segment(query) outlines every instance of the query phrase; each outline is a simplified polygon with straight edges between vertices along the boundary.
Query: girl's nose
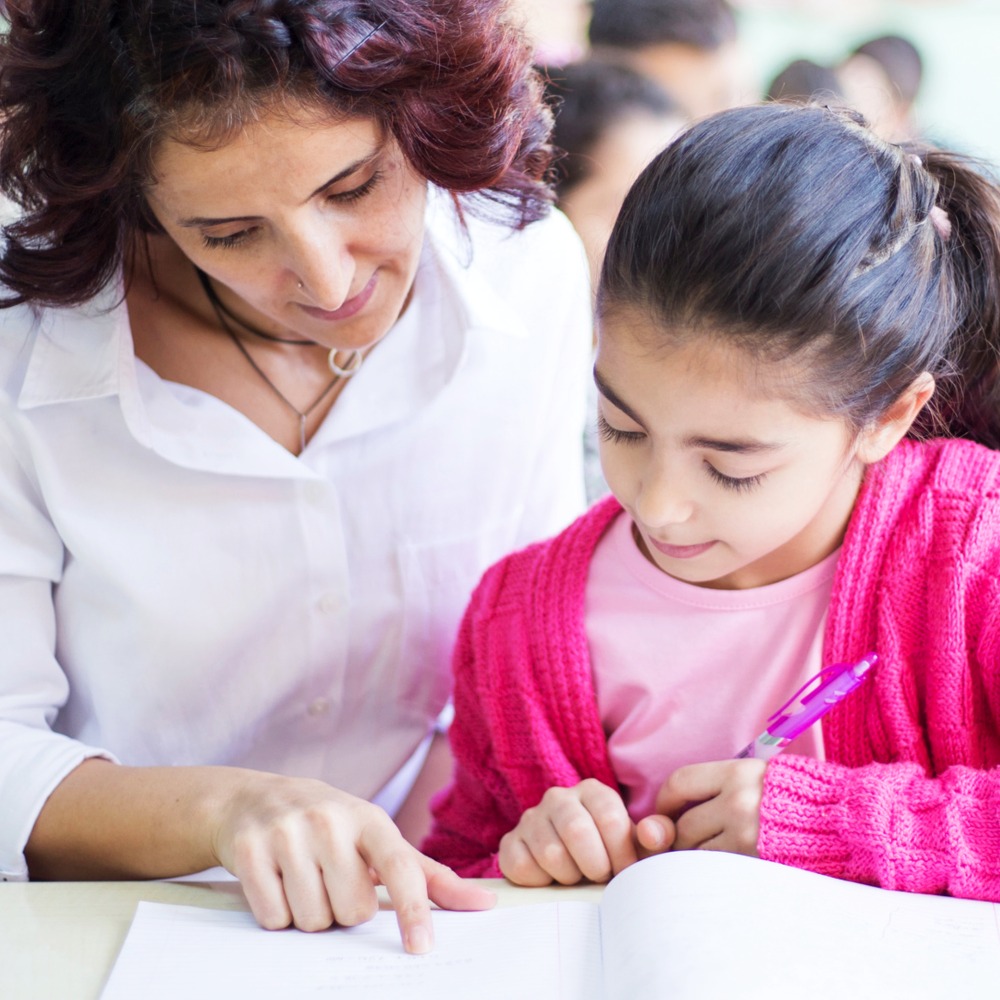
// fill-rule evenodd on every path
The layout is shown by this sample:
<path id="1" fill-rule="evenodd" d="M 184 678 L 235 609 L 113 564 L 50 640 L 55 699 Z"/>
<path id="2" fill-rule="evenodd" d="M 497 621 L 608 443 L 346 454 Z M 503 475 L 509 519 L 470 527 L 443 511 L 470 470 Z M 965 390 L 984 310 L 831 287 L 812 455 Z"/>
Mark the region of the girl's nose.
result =
<path id="1" fill-rule="evenodd" d="M 689 492 L 685 488 L 681 477 L 664 470 L 644 480 L 635 501 L 635 512 L 645 527 L 654 530 L 684 523 L 691 518 L 694 508 Z"/>

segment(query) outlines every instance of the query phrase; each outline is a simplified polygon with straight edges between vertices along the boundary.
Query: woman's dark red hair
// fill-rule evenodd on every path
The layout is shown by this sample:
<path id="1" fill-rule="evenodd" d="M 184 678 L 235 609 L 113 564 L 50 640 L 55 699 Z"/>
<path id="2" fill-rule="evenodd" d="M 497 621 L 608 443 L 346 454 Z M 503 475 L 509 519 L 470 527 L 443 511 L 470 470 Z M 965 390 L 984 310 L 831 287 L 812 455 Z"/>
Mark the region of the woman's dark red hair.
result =
<path id="1" fill-rule="evenodd" d="M 283 94 L 315 102 L 337 115 L 371 116 L 392 134 L 415 169 L 431 182 L 466 198 L 471 208 L 500 215 L 519 228 L 544 215 L 552 198 L 544 180 L 550 163 L 549 118 L 531 62 L 530 46 L 501 0 L 50 0 L 11 0 L 7 7 L 10 29 L 0 40 L 0 188 L 23 212 L 6 230 L 0 277 L 9 294 L 0 305 L 34 302 L 53 306 L 84 303 L 112 280 L 135 248 L 137 234 L 156 229 L 144 199 L 157 143 L 166 136 L 196 143 L 220 142 Z"/>

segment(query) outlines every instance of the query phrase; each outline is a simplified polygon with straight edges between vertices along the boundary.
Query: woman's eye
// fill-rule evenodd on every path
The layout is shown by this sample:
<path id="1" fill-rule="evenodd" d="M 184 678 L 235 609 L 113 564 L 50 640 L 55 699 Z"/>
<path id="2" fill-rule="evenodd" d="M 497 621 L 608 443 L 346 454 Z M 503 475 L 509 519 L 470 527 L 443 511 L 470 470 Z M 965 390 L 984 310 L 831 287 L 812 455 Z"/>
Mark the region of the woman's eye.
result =
<path id="1" fill-rule="evenodd" d="M 636 444 L 645 438 L 644 432 L 629 431 L 625 431 L 612 427 L 607 421 L 602 414 L 599 414 L 597 420 L 598 431 L 601 438 L 607 441 L 618 444 Z"/>
<path id="2" fill-rule="evenodd" d="M 202 237 L 205 248 L 230 248 L 238 246 L 246 242 L 251 239 L 256 230 L 252 227 L 235 233 L 222 236 L 211 236 L 204 233 Z"/>
<path id="3" fill-rule="evenodd" d="M 347 191 L 335 194 L 328 195 L 328 200 L 340 204 L 349 203 L 361 199 L 371 192 L 381 179 L 382 175 L 381 171 L 375 171 L 368 180 L 357 187 Z"/>
<path id="4" fill-rule="evenodd" d="M 706 467 L 711 477 L 723 487 L 737 493 L 747 493 L 755 489 L 766 478 L 766 473 L 741 478 L 728 476 L 722 473 L 706 461 Z"/>

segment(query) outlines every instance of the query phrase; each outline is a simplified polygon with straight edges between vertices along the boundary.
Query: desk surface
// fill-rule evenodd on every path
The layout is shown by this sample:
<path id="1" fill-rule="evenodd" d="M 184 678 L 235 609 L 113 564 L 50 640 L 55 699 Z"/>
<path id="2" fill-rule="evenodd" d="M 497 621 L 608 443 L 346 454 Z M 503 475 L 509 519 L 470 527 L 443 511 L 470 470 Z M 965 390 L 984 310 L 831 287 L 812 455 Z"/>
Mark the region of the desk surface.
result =
<path id="1" fill-rule="evenodd" d="M 45 882 L 0 884 L 0 997 L 4 1000 L 97 1000 L 126 935 L 139 900 L 240 910 L 248 909 L 238 882 L 175 881 L 171 882 Z M 598 901 L 603 886 L 555 887 L 540 889 L 517 888 L 501 880 L 480 880 L 482 884 L 497 892 L 500 906 L 522 905 L 570 898 Z"/>

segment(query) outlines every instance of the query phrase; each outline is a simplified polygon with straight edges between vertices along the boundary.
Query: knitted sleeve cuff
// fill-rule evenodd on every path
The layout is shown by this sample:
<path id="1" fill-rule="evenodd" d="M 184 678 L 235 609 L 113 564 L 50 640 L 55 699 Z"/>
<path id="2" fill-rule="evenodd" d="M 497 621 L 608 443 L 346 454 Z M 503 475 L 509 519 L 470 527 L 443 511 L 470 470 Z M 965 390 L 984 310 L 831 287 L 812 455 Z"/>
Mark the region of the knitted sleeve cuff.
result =
<path id="1" fill-rule="evenodd" d="M 761 806 L 758 851 L 760 858 L 843 878 L 851 860 L 851 850 L 837 823 L 837 808 L 843 793 L 842 784 L 845 768 L 835 765 L 816 766 L 819 762 L 803 757 L 788 755 L 771 760 L 767 769 Z"/>
<path id="2" fill-rule="evenodd" d="M 947 892 L 960 897 L 1000 900 L 1000 770 L 984 771 L 957 766 L 931 777 L 917 763 L 875 763 L 856 768 L 790 755 L 772 759 L 766 773 L 757 853 L 763 858 L 842 878 L 900 890 L 929 893 Z"/>

